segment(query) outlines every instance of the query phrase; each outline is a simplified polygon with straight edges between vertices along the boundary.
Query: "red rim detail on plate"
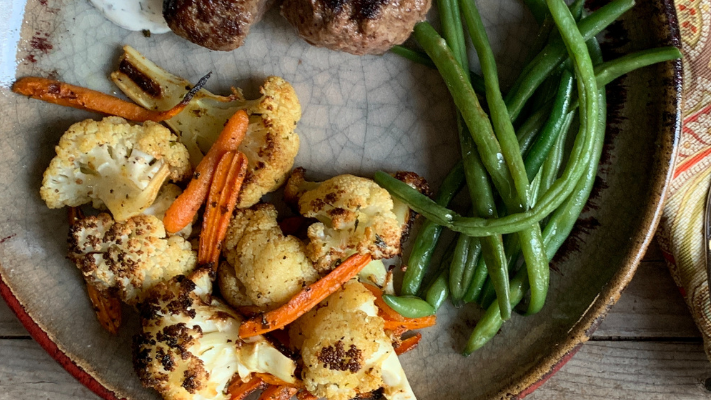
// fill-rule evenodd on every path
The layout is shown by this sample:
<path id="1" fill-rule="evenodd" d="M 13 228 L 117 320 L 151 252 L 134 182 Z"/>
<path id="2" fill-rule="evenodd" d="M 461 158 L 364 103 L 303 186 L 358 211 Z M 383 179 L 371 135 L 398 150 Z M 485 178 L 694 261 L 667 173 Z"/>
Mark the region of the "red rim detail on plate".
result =
<path id="1" fill-rule="evenodd" d="M 5 301 L 18 318 L 21 323 L 28 331 L 33 339 L 55 360 L 68 372 L 82 384 L 100 397 L 107 400 L 120 400 L 115 394 L 106 388 L 85 370 L 80 367 L 61 350 L 58 347 L 41 327 L 28 315 L 23 306 L 5 283 L 0 273 L 0 294 Z"/>

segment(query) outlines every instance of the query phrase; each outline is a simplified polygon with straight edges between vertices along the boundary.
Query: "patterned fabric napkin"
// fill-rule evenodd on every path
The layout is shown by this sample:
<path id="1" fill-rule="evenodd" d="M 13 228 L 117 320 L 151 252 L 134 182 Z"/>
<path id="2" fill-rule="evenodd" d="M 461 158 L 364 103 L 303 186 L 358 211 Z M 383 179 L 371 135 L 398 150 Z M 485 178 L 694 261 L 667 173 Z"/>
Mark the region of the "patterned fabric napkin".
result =
<path id="1" fill-rule="evenodd" d="M 711 10 L 708 0 L 675 0 L 682 39 L 684 78 L 683 104 L 682 108 L 683 128 L 674 172 L 657 237 L 672 275 L 680 290 L 704 339 L 704 347 L 707 355 L 711 360 L 711 307 L 704 253 L 703 229 L 705 204 L 711 181 L 711 63 L 711 44 L 708 39 L 711 28 Z"/>

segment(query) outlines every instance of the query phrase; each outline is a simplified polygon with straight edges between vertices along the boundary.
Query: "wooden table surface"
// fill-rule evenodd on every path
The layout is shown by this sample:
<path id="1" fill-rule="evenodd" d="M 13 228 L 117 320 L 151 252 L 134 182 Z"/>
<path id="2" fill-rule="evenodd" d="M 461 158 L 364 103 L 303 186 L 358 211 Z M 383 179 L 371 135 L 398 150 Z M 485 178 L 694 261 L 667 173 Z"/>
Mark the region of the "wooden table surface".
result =
<path id="1" fill-rule="evenodd" d="M 527 399 L 535 400 L 600 399 L 711 399 L 711 392 L 705 389 L 707 378 L 711 388 L 711 365 L 704 354 L 700 335 L 664 264 L 655 241 L 645 257 L 630 285 L 591 339 L 559 372 Z M 0 400 L 32 400 L 99 399 L 95 395 L 64 371 L 28 334 L 5 304 L 0 299 Z"/>

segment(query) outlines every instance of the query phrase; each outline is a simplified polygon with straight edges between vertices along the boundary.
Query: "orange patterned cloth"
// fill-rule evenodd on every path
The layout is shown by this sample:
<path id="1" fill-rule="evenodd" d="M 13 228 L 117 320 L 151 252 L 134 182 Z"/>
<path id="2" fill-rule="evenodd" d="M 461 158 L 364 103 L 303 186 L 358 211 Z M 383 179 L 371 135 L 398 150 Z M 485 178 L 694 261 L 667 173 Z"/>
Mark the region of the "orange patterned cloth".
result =
<path id="1" fill-rule="evenodd" d="M 709 38 L 711 27 L 711 2 L 707 0 L 676 0 L 676 6 L 682 38 L 684 81 L 683 104 L 682 108 L 683 122 L 682 134 L 674 172 L 663 214 L 659 231 L 657 236 L 671 272 L 704 338 L 704 347 L 707 355 L 711 360 L 711 308 L 704 252 L 703 229 L 705 204 L 711 181 L 711 45 Z"/>

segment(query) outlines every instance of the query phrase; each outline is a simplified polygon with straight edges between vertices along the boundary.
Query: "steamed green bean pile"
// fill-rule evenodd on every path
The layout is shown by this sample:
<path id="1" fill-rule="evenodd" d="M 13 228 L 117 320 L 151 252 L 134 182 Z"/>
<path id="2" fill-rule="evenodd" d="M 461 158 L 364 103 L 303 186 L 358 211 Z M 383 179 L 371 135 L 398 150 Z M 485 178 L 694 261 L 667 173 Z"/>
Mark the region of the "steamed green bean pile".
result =
<path id="1" fill-rule="evenodd" d="M 417 24 L 412 35 L 423 51 L 397 46 L 392 51 L 411 60 L 438 69 L 456 105 L 457 128 L 462 158 L 449 173 L 432 199 L 383 172 L 376 172 L 375 181 L 426 219 L 415 240 L 403 279 L 400 296 L 384 296 L 385 303 L 404 316 L 415 318 L 435 314 L 448 298 L 456 306 L 474 302 L 486 309 L 471 335 L 463 354 L 468 355 L 492 339 L 515 309 L 526 315 L 535 314 L 543 308 L 548 290 L 550 270 L 549 263 L 570 233 L 591 192 L 603 147 L 606 122 L 605 85 L 635 69 L 682 57 L 677 48 L 669 47 L 641 51 L 604 63 L 595 36 L 634 5 L 634 0 L 615 0 L 583 17 L 582 0 L 577 0 L 568 6 L 564 0 L 524 0 L 540 26 L 530 59 L 507 94 L 502 93 L 494 55 L 474 0 L 437 0 L 442 30 L 442 36 L 427 22 Z M 437 264 L 431 260 L 444 228 L 458 234 Z M 449 203 L 465 187 L 472 204 L 465 216 L 449 208 Z M 481 75 L 470 72 L 466 32 L 481 66 Z"/>

